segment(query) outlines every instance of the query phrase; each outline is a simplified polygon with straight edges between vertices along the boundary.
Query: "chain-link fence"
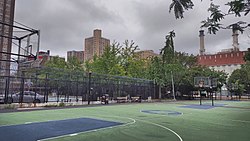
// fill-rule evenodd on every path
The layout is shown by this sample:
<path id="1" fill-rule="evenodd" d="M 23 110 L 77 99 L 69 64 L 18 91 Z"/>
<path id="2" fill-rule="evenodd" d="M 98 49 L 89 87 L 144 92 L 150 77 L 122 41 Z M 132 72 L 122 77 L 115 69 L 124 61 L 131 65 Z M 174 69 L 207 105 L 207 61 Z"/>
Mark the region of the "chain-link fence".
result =
<path id="1" fill-rule="evenodd" d="M 111 100 L 116 100 L 117 97 L 127 96 L 130 97 L 140 96 L 142 99 L 146 99 L 149 97 L 155 98 L 155 86 L 154 82 L 150 80 L 117 76 L 106 75 L 80 71 L 74 71 L 57 69 L 45 68 L 41 69 L 41 68 L 33 69 L 26 71 L 21 71 L 13 73 L 9 76 L 0 76 L 0 87 L 1 103 L 28 103 L 51 102 L 72 102 L 97 101 L 103 94 L 108 94 Z"/>

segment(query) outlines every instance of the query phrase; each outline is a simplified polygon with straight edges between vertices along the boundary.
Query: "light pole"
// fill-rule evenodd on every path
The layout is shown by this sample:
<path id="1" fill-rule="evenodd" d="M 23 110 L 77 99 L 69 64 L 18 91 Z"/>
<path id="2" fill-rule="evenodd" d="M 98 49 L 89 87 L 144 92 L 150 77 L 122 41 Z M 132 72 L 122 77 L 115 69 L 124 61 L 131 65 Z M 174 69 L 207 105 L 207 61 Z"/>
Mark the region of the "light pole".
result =
<path id="1" fill-rule="evenodd" d="M 88 73 L 89 78 L 88 91 L 89 89 L 88 94 L 88 106 L 90 104 L 90 100 L 91 88 L 91 72 Z"/>
<path id="2" fill-rule="evenodd" d="M 174 100 L 176 100 L 175 95 L 174 83 L 173 74 L 171 70 L 172 85 L 172 92 Z"/>

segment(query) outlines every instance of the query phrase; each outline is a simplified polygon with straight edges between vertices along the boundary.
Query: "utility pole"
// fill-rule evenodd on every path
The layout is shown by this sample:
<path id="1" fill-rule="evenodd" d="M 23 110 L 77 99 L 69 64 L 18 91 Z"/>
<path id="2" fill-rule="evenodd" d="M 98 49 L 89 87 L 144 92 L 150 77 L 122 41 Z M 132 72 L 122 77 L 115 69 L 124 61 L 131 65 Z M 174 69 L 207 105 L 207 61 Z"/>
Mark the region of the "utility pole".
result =
<path id="1" fill-rule="evenodd" d="M 172 85 L 172 92 L 174 100 L 176 100 L 175 95 L 174 83 L 173 74 L 171 70 Z"/>
<path id="2" fill-rule="evenodd" d="M 38 39 L 37 48 L 36 57 L 38 57 L 40 45 L 40 37 L 41 33 L 40 35 L 40 30 L 37 31 Z"/>

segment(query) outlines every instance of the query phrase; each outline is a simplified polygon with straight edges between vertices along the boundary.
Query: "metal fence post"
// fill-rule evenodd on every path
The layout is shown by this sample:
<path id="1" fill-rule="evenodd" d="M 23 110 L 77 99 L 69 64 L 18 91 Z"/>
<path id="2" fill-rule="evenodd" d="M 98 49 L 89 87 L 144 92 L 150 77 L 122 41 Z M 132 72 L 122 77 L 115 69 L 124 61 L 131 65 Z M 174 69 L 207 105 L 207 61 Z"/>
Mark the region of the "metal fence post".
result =
<path id="1" fill-rule="evenodd" d="M 89 74 L 89 78 L 88 81 L 89 79 L 88 86 L 88 106 L 90 104 L 90 100 L 91 90 L 91 72 L 87 73 Z"/>
<path id="2" fill-rule="evenodd" d="M 6 79 L 5 90 L 4 102 L 6 105 L 9 101 L 9 86 L 10 82 L 9 78 L 10 80 L 9 76 L 7 77 L 6 75 L 6 77 L 5 81 Z"/>
<path id="3" fill-rule="evenodd" d="M 22 107 L 23 99 L 24 91 L 24 87 L 25 79 L 24 81 L 25 77 L 24 78 L 25 75 L 23 71 L 22 70 L 21 81 L 20 92 L 19 103 L 21 104 L 20 107 Z"/>

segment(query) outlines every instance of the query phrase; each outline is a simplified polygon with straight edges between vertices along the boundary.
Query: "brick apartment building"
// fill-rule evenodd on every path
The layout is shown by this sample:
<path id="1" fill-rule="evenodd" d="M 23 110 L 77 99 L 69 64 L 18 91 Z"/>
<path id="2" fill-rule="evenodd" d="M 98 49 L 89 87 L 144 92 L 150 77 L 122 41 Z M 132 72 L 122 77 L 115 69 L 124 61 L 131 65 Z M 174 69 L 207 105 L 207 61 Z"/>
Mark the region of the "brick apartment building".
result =
<path id="1" fill-rule="evenodd" d="M 77 61 L 84 62 L 84 51 L 76 51 L 72 50 L 74 51 L 68 51 L 67 54 L 67 60 L 68 60 L 73 57 L 75 57 L 79 60 Z"/>
<path id="2" fill-rule="evenodd" d="M 85 50 L 84 55 L 84 61 L 90 60 L 93 59 L 94 55 L 101 56 L 103 54 L 105 47 L 110 46 L 110 40 L 102 37 L 102 31 L 98 29 L 95 29 L 93 33 L 93 37 L 86 38 L 85 41 L 84 52 Z"/>
<path id="3" fill-rule="evenodd" d="M 148 59 L 152 58 L 156 56 L 158 56 L 160 55 L 156 53 L 155 54 L 153 50 L 141 50 L 143 51 L 139 51 L 134 54 L 139 55 L 137 56 L 141 59 Z"/>

